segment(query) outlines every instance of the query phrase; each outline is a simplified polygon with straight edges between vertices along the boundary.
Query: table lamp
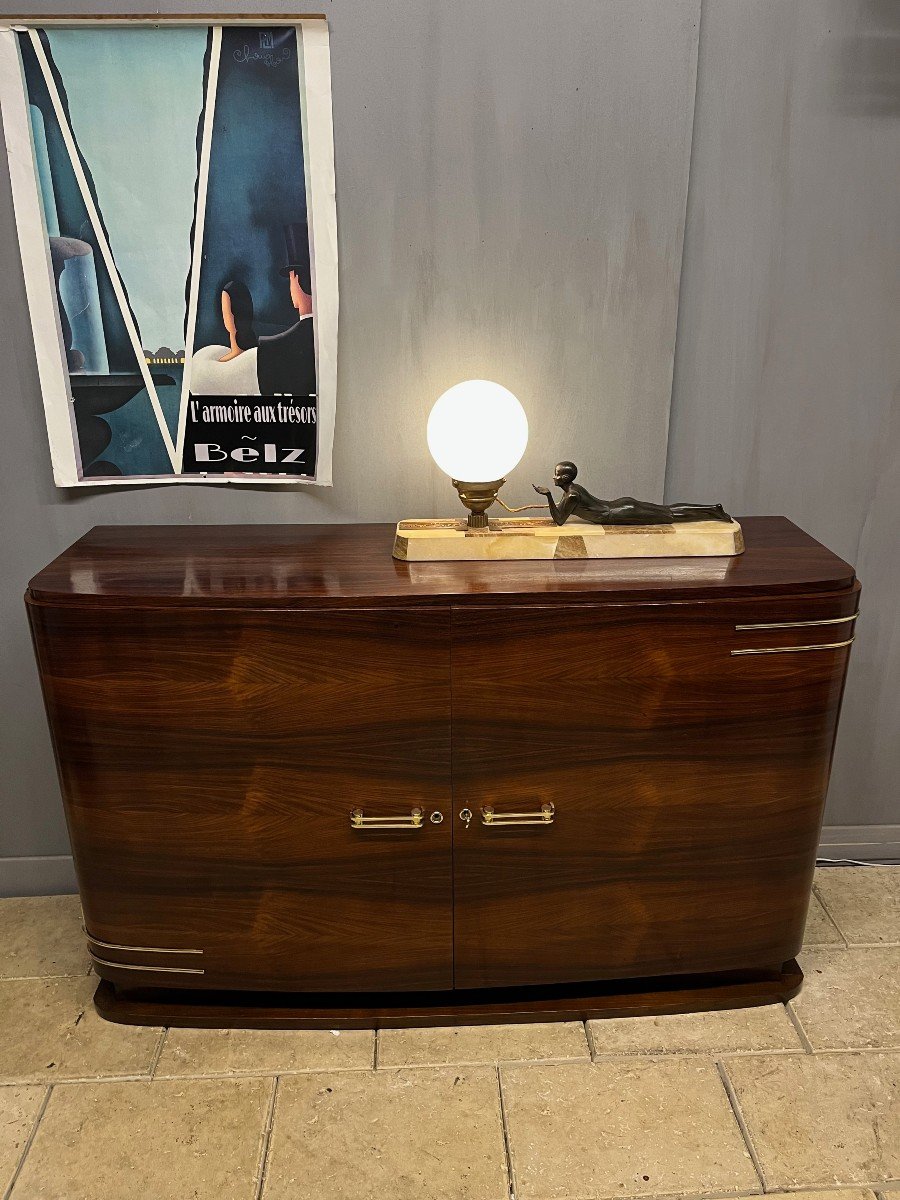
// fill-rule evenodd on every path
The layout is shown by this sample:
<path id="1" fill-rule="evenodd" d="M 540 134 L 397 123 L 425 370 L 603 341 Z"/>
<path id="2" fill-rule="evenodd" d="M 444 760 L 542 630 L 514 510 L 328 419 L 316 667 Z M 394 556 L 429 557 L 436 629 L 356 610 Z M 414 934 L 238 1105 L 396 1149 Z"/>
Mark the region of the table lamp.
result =
<path id="1" fill-rule="evenodd" d="M 534 490 L 546 498 L 544 503 L 512 508 L 497 496 L 508 475 L 520 462 L 528 442 L 528 421 L 520 402 L 506 387 L 488 380 L 474 379 L 455 384 L 439 397 L 429 414 L 426 443 L 435 462 L 449 476 L 469 514 L 467 518 L 436 518 L 401 520 L 396 527 L 393 558 L 409 563 L 438 563 L 450 561 L 566 560 L 604 558 L 732 557 L 744 551 L 741 529 L 720 504 L 661 504 L 623 496 L 608 501 L 591 494 L 582 483 L 575 483 L 579 468 L 567 459 L 557 462 L 552 479 L 557 496 L 547 486 L 534 484 Z M 487 511 L 496 501 L 510 516 L 488 520 Z M 542 516 L 522 518 L 519 513 L 539 509 Z"/>
<path id="2" fill-rule="evenodd" d="M 521 461 L 528 441 L 528 422 L 523 408 L 512 392 L 497 383 L 481 379 L 462 382 L 445 391 L 434 404 L 428 420 L 427 437 L 428 448 L 436 464 L 449 476 L 462 502 L 469 510 L 467 532 L 488 531 L 487 510 L 497 498 L 498 489 L 506 482 L 505 476 Z"/>

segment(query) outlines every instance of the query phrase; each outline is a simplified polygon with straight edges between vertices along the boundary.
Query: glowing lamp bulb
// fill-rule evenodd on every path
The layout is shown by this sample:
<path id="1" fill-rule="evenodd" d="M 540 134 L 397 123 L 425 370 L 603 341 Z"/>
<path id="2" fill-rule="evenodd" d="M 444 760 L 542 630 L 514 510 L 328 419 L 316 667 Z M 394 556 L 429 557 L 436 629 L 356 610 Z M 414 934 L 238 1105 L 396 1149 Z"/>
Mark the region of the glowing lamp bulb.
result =
<path id="1" fill-rule="evenodd" d="M 438 466 L 453 479 L 471 482 L 499 481 L 518 464 L 526 449 L 528 434 L 527 416 L 517 398 L 504 386 L 485 380 L 470 380 L 455 385 L 441 395 L 432 408 L 427 425 L 427 439 L 430 452 Z"/>
<path id="2" fill-rule="evenodd" d="M 484 380 L 470 380 L 455 385 L 441 395 L 432 408 L 427 425 L 427 439 L 430 452 L 440 469 L 450 476 L 463 502 L 470 510 L 469 529 L 487 528 L 486 510 L 493 502 L 506 474 L 520 462 L 526 448 L 528 436 L 527 416 L 517 398 L 507 389 L 496 383 Z"/>

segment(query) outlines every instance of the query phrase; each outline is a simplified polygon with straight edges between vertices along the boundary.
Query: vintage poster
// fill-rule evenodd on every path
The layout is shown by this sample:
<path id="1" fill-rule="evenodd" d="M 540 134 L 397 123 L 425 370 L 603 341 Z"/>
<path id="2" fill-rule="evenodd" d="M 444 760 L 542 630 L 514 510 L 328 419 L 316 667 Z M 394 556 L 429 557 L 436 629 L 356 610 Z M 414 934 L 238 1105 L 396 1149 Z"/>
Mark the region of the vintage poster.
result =
<path id="1" fill-rule="evenodd" d="M 328 29 L 324 19 L 286 25 L 118 24 L 99 21 L 0 30 L 0 100 L 22 258 L 56 482 L 61 486 L 181 482 L 330 483 L 336 392 L 338 278 Z"/>

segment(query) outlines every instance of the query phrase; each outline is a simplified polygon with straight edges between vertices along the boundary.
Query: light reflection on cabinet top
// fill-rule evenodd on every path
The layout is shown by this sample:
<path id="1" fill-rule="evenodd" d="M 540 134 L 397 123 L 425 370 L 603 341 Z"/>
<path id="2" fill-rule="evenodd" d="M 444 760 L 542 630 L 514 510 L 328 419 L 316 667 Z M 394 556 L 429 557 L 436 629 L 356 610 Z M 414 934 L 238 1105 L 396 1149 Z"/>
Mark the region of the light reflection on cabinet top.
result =
<path id="1" fill-rule="evenodd" d="M 853 568 L 783 516 L 741 517 L 747 552 L 736 558 L 573 560 L 534 562 L 403 563 L 391 558 L 395 524 L 316 525 L 97 526 L 31 580 L 29 597 L 36 602 L 146 606 L 359 607 L 446 605 L 548 604 L 562 600 L 584 603 L 736 599 L 852 589 L 855 577 Z"/>

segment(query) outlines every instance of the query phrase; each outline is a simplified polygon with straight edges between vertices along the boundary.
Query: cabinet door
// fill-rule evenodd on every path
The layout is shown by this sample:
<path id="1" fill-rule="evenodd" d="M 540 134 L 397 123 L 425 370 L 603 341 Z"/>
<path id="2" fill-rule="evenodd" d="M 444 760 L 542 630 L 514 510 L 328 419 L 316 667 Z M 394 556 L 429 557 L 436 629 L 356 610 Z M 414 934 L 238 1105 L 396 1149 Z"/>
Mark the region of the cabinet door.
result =
<path id="1" fill-rule="evenodd" d="M 33 605 L 32 618 L 89 935 L 100 973 L 122 986 L 181 986 L 312 991 L 447 988 L 452 982 L 452 910 L 449 733 L 449 613 L 436 611 L 71 610 Z"/>
<path id="2" fill-rule="evenodd" d="M 560 604 L 552 608 L 454 612 L 453 643 L 455 898 L 455 981 L 457 988 L 648 976 L 780 965 L 796 953 L 802 936 L 847 653 L 847 649 L 733 656 L 735 647 L 796 644 L 810 629 L 771 630 L 763 636 L 736 632 L 738 610 L 703 605 L 582 608 Z M 850 637 L 850 626 L 825 626 L 812 641 L 835 642 Z M 828 615 L 818 601 L 815 615 Z"/>

